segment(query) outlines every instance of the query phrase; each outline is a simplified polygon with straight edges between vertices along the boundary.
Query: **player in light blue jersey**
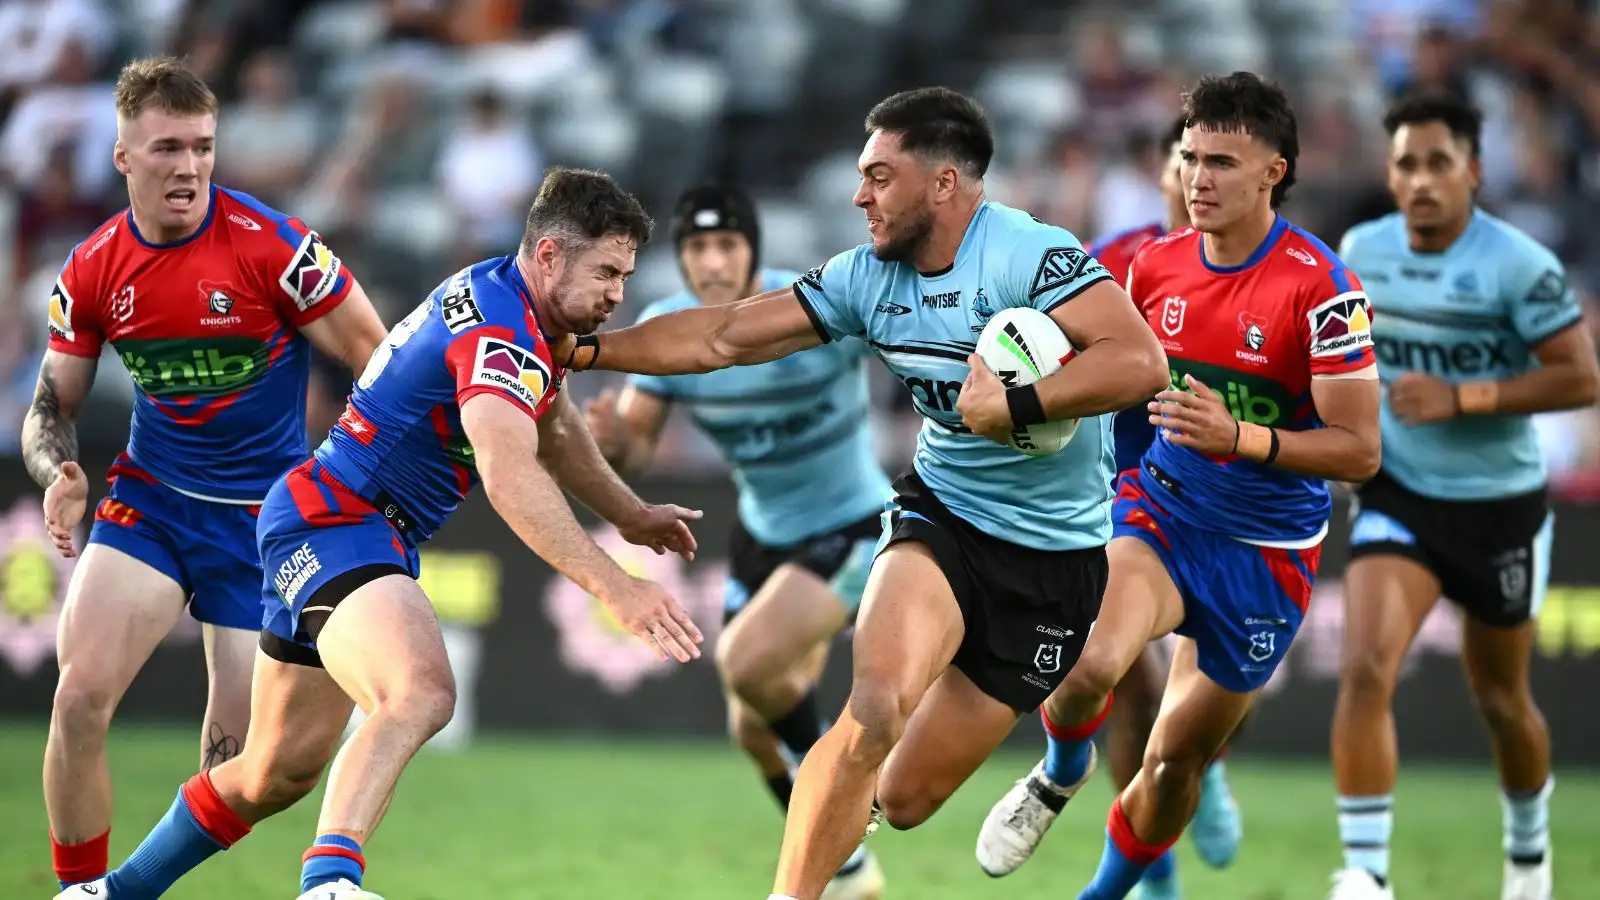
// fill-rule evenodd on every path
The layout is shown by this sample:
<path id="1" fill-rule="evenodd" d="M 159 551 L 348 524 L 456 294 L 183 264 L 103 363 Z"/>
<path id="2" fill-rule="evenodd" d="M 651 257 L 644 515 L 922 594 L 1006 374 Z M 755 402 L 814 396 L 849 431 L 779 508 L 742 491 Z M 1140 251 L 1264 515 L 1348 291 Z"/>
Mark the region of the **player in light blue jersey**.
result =
<path id="1" fill-rule="evenodd" d="M 816 900 L 872 822 L 908 828 L 925 821 L 1070 671 L 1097 616 L 1108 570 L 1105 547 L 1111 533 L 1112 413 L 1150 396 L 1168 382 L 1165 354 L 1126 294 L 1070 233 L 984 198 L 983 179 L 995 147 L 986 116 L 974 101 L 945 88 L 897 93 L 869 113 L 855 204 L 865 211 L 872 241 L 836 256 L 792 285 L 737 303 L 683 309 L 616 332 L 569 342 L 574 365 L 660 375 L 703 372 L 767 362 L 851 337 L 864 340 L 907 386 L 924 421 L 912 470 L 899 479 L 856 628 L 851 696 L 838 721 L 806 756 L 798 772 L 773 897 Z M 974 353 L 976 338 L 997 310 L 1021 305 L 1049 313 L 1079 352 L 1058 372 L 1032 385 L 1006 389 Z M 1056 455 L 1030 458 L 1004 446 L 1015 426 L 1068 418 L 1083 420 L 1072 442 Z"/>
<path id="2" fill-rule="evenodd" d="M 1549 743 L 1547 728 L 1530 692 L 1528 672 L 1535 634 L 1533 625 L 1546 587 L 1552 527 L 1545 470 L 1530 414 L 1594 404 L 1598 385 L 1595 349 L 1557 257 L 1524 233 L 1477 208 L 1481 114 L 1454 96 L 1426 95 L 1404 99 L 1388 112 L 1389 185 L 1401 212 L 1354 227 L 1343 239 L 1341 255 L 1367 286 L 1377 311 L 1372 327 L 1386 396 L 1382 406 L 1383 470 L 1359 490 L 1351 537 L 1353 560 L 1347 573 L 1344 656 L 1331 742 L 1345 867 L 1335 875 L 1335 900 L 1387 900 L 1393 788 L 1398 762 L 1391 702 L 1403 657 L 1441 593 L 1461 606 L 1467 680 L 1490 731 L 1503 789 L 1505 867 L 1503 900 L 1549 900 L 1552 888 L 1548 849 Z"/>
<path id="3" fill-rule="evenodd" d="M 730 731 L 757 766 L 779 803 L 787 808 L 793 789 L 793 768 L 822 736 L 825 726 L 815 691 L 832 639 L 851 621 L 861 597 L 891 486 L 876 462 L 869 420 L 865 343 L 853 339 L 823 345 L 770 363 L 695 375 L 631 376 L 620 396 L 607 392 L 586 405 L 590 426 L 608 460 L 621 472 L 635 472 L 649 464 L 662 426 L 675 403 L 683 406 L 728 459 L 739 493 L 738 514 L 729 543 L 730 574 L 716 659 L 728 703 Z M 705 304 L 722 304 L 794 284 L 799 274 L 759 267 L 759 223 L 753 204 L 737 189 L 709 184 L 685 191 L 674 210 L 672 234 L 687 289 L 648 306 L 640 320 Z M 875 860 L 863 846 L 844 864 L 823 895 L 830 900 L 867 900 L 881 895 L 883 878 Z"/>

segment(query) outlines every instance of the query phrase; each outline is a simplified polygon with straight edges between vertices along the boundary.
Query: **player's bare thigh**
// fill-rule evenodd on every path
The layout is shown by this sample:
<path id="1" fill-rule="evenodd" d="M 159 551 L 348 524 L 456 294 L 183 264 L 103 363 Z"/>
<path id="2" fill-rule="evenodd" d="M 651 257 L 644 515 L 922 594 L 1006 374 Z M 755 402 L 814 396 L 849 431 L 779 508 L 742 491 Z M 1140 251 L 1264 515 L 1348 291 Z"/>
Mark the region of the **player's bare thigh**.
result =
<path id="1" fill-rule="evenodd" d="M 258 650 L 259 632 L 206 623 L 201 627 L 209 677 L 209 688 L 206 714 L 202 732 L 202 768 L 208 769 L 240 754 L 246 736 L 252 702 L 252 683 Z"/>
<path id="2" fill-rule="evenodd" d="M 951 666 L 938 678 L 910 718 L 903 736 L 880 771 L 877 799 L 888 823 L 896 829 L 910 829 L 929 819 L 971 775 L 988 758 L 1013 729 L 1022 715 L 1010 706 L 982 692 L 963 672 Z"/>
<path id="3" fill-rule="evenodd" d="M 328 672 L 369 717 L 379 707 L 411 706 L 410 715 L 424 717 L 441 729 L 453 713 L 455 685 L 438 620 L 431 603 L 416 580 L 401 574 L 388 574 L 361 585 L 340 601 L 317 637 L 318 647 Z"/>
<path id="4" fill-rule="evenodd" d="M 829 585 L 816 574 L 790 562 L 778 567 L 718 640 L 717 663 L 725 683 L 743 696 L 759 690 L 760 686 L 792 675 L 816 678 L 826 657 L 826 645 L 848 622 L 848 610 Z M 799 669 L 815 669 L 808 673 Z"/>
<path id="5" fill-rule="evenodd" d="M 1405 654 L 1441 594 L 1439 579 L 1421 563 L 1403 555 L 1382 553 L 1362 556 L 1350 562 L 1344 575 L 1344 602 L 1345 616 L 1341 674 L 1344 689 L 1386 695 L 1392 690 Z"/>
<path id="6" fill-rule="evenodd" d="M 183 613 L 186 600 L 181 586 L 166 574 L 120 550 L 94 542 L 87 547 L 74 570 L 58 625 L 57 645 L 60 673 L 56 699 L 56 715 L 102 717 L 108 722 L 112 710 L 160 641 L 167 635 Z"/>

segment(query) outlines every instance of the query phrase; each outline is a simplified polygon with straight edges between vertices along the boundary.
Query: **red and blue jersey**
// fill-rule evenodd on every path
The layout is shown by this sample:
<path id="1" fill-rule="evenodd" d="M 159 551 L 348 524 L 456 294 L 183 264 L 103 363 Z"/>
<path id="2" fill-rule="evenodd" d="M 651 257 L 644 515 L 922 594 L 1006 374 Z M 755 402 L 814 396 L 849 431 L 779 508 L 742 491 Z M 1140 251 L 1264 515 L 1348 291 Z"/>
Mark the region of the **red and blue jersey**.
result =
<path id="1" fill-rule="evenodd" d="M 154 244 L 140 234 L 129 210 L 107 221 L 72 251 L 55 284 L 48 315 L 50 350 L 95 359 L 108 341 L 127 369 L 136 387 L 128 454 L 132 464 L 177 491 L 204 500 L 259 504 L 277 476 L 306 457 L 305 418 L 310 346 L 297 330 L 340 305 L 354 283 L 338 258 L 303 222 L 267 207 L 248 195 L 212 186 L 206 218 L 195 233 L 174 243 Z"/>
<path id="2" fill-rule="evenodd" d="M 478 482 L 472 447 L 461 425 L 460 406 L 477 393 L 494 393 L 537 421 L 557 398 L 565 371 L 553 362 L 547 336 L 538 320 L 529 291 L 513 256 L 488 260 L 458 271 L 388 333 L 357 381 L 344 414 L 314 456 L 335 479 L 391 516 L 403 515 L 415 543 L 426 541 Z"/>
<path id="3" fill-rule="evenodd" d="M 1375 371 L 1370 304 L 1359 280 L 1324 243 L 1279 217 L 1263 242 L 1242 265 L 1231 267 L 1214 266 L 1205 259 L 1201 234 L 1190 227 L 1146 243 L 1137 253 L 1129 278 L 1129 292 L 1162 343 L 1169 361 L 1172 387 L 1183 390 L 1185 375 L 1193 375 L 1221 396 L 1236 419 L 1292 432 L 1322 427 L 1310 392 L 1313 378 L 1370 377 Z M 1331 503 L 1325 482 L 1234 455 L 1211 456 L 1175 444 L 1159 434 L 1143 458 L 1144 483 L 1153 501 L 1177 520 L 1250 542 L 1313 542 L 1326 532 Z"/>
<path id="4" fill-rule="evenodd" d="M 1133 260 L 1139 248 L 1147 242 L 1167 234 L 1167 229 L 1159 223 L 1153 223 L 1115 234 L 1095 242 L 1090 249 L 1090 254 L 1108 270 L 1117 283 L 1126 289 Z M 1115 466 L 1118 473 L 1136 468 L 1155 437 L 1154 426 L 1150 425 L 1146 406 L 1142 402 L 1136 406 L 1117 412 L 1113 419 L 1113 435 L 1115 447 Z"/>

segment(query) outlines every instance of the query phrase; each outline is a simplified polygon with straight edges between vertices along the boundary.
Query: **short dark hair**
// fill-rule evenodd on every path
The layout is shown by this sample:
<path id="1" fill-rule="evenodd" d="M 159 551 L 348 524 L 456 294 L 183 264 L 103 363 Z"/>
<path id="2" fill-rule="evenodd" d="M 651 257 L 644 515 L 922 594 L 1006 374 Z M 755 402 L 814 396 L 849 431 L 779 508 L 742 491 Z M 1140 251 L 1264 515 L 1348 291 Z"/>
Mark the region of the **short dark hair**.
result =
<path id="1" fill-rule="evenodd" d="M 1251 72 L 1237 71 L 1228 76 L 1203 76 L 1183 97 L 1183 114 L 1185 127 L 1197 127 L 1213 131 L 1245 133 L 1274 149 L 1287 162 L 1285 174 L 1272 191 L 1271 205 L 1275 208 L 1285 201 L 1296 179 L 1296 166 L 1299 148 L 1296 119 L 1287 94 L 1281 87 Z"/>
<path id="2" fill-rule="evenodd" d="M 1468 142 L 1473 158 L 1480 155 L 1483 116 L 1480 110 L 1464 97 L 1452 91 L 1425 91 L 1410 94 L 1399 99 L 1388 109 L 1383 119 L 1383 127 L 1391 139 L 1401 126 L 1440 122 L 1448 128 L 1453 137 Z"/>
<path id="3" fill-rule="evenodd" d="M 923 157 L 951 162 L 974 178 L 983 178 L 994 155 L 995 142 L 992 128 L 982 107 L 969 97 L 944 87 L 930 87 L 900 92 L 878 103 L 865 119 L 865 132 L 883 131 L 897 135 L 903 150 Z"/>
<path id="4" fill-rule="evenodd" d="M 636 198 L 621 188 L 613 178 L 605 173 L 574 168 L 556 167 L 548 171 L 528 214 L 520 250 L 529 254 L 541 238 L 552 238 L 567 252 L 581 251 L 606 235 L 626 235 L 640 249 L 648 243 L 653 233 L 654 223 Z"/>
<path id="5" fill-rule="evenodd" d="M 218 99 L 204 81 L 177 58 L 169 56 L 137 58 L 124 66 L 114 89 L 115 104 L 119 117 L 125 121 L 135 119 L 146 109 L 155 108 L 176 116 L 195 116 L 218 113 Z"/>

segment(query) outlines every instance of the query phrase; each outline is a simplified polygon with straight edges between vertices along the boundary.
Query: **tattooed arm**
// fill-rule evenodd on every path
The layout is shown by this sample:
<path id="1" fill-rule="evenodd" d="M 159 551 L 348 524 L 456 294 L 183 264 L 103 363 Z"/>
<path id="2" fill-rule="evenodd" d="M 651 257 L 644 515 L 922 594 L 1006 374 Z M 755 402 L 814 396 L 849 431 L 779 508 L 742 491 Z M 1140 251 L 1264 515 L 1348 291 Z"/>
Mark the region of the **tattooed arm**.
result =
<path id="1" fill-rule="evenodd" d="M 75 421 L 93 383 L 98 359 L 48 349 L 41 366 L 34 398 L 22 429 L 22 448 L 27 471 L 40 486 L 45 488 L 44 509 L 47 527 L 53 542 L 64 557 L 76 556 L 71 534 L 84 515 L 87 498 L 87 480 L 77 462 L 78 446 Z"/>
<path id="2" fill-rule="evenodd" d="M 47 351 L 41 366 L 32 405 L 27 414 L 22 431 L 22 449 L 27 470 L 41 488 L 47 488 L 58 478 L 61 462 L 77 461 L 78 449 L 75 420 L 94 380 L 98 360 L 52 350 Z"/>

